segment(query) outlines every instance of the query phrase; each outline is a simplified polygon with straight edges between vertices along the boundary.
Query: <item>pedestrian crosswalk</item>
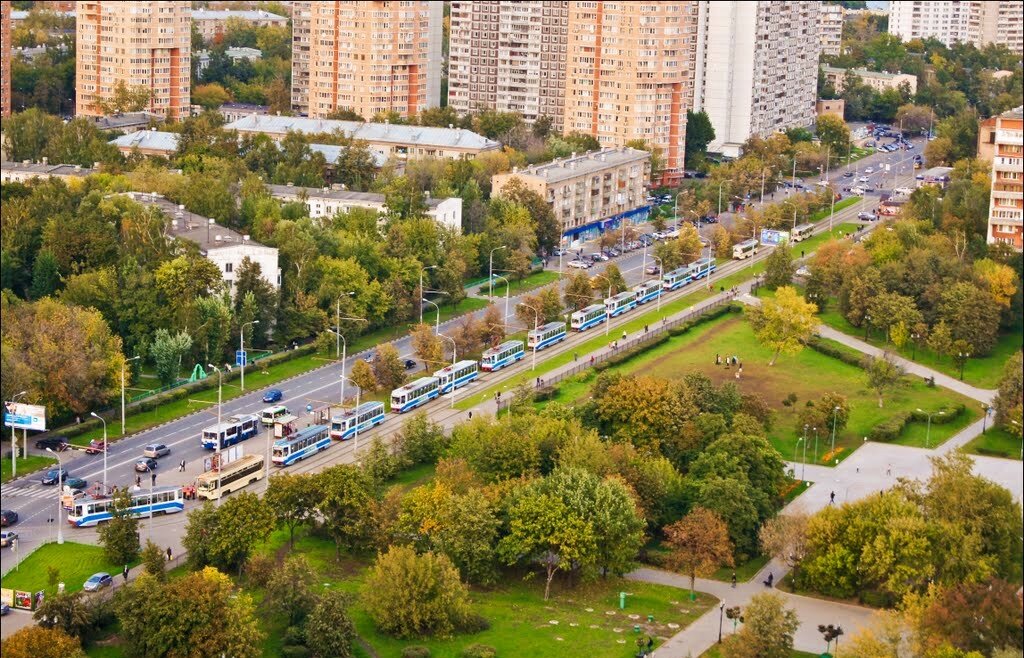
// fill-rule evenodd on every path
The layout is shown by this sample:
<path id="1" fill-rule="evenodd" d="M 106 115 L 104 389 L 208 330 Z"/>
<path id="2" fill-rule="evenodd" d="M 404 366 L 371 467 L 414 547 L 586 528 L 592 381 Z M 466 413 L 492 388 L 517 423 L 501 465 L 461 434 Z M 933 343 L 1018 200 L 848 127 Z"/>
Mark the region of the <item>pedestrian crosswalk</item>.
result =
<path id="1" fill-rule="evenodd" d="M 7 486 L 3 487 L 2 494 L 3 499 L 18 497 L 42 499 L 45 498 L 56 498 L 58 494 L 56 487 L 47 487 L 37 484 L 29 484 L 21 486 Z"/>

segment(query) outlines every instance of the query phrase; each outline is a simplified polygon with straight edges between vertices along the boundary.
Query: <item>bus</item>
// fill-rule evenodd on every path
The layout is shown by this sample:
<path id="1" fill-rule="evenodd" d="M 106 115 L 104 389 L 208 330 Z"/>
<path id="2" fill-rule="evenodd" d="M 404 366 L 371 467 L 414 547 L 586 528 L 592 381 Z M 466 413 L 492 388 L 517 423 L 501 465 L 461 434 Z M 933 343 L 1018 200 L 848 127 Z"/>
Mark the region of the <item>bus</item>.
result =
<path id="1" fill-rule="evenodd" d="M 479 374 L 479 367 L 477 362 L 472 360 L 464 360 L 435 372 L 434 377 L 439 380 L 440 393 L 445 394 L 469 383 L 477 378 Z"/>
<path id="2" fill-rule="evenodd" d="M 276 405 L 263 409 L 260 414 L 261 422 L 264 426 L 273 426 L 277 420 L 290 414 L 289 410 L 283 405 Z"/>
<path id="3" fill-rule="evenodd" d="M 528 332 L 527 347 L 531 349 L 540 350 L 561 341 L 567 337 L 566 324 L 562 320 L 548 323 L 537 329 Z"/>
<path id="4" fill-rule="evenodd" d="M 571 315 L 571 327 L 576 330 L 580 331 L 584 331 L 607 320 L 607 312 L 604 304 L 593 304 L 579 311 L 575 312 Z"/>
<path id="5" fill-rule="evenodd" d="M 265 477 L 265 459 L 263 455 L 246 455 L 238 459 L 228 463 L 222 469 L 208 471 L 199 475 L 196 479 L 196 494 L 199 499 L 214 500 L 245 487 Z"/>
<path id="6" fill-rule="evenodd" d="M 411 410 L 425 403 L 439 395 L 439 380 L 435 377 L 423 377 L 392 391 L 391 398 L 391 412 L 396 413 L 403 413 Z"/>
<path id="7" fill-rule="evenodd" d="M 702 258 L 689 264 L 690 269 L 694 280 L 705 277 L 716 271 L 717 267 L 715 260 L 712 258 Z"/>
<path id="8" fill-rule="evenodd" d="M 689 266 L 685 266 L 666 273 L 662 280 L 663 289 L 667 291 L 671 291 L 690 283 L 694 277 Z"/>
<path id="9" fill-rule="evenodd" d="M 814 225 L 810 223 L 806 223 L 796 226 L 790 233 L 790 240 L 794 243 L 802 241 L 810 237 L 813 233 Z"/>
<path id="10" fill-rule="evenodd" d="M 256 415 L 250 414 L 243 414 L 236 416 L 232 416 L 218 426 L 214 425 L 202 429 L 201 445 L 208 450 L 222 449 L 256 435 L 259 431 L 260 421 Z M 221 442 L 218 447 L 218 434 Z"/>
<path id="11" fill-rule="evenodd" d="M 496 347 L 488 349 L 483 353 L 481 361 L 481 369 L 485 371 L 496 371 L 521 359 L 525 356 L 524 342 L 513 340 L 507 341 Z"/>
<path id="12" fill-rule="evenodd" d="M 604 300 L 604 304 L 609 317 L 615 317 L 636 308 L 637 300 L 636 292 L 632 290 L 628 290 L 617 294 Z"/>
<path id="13" fill-rule="evenodd" d="M 384 403 L 372 401 L 361 404 L 353 409 L 345 410 L 338 414 L 333 415 L 331 421 L 330 435 L 333 440 L 347 440 L 360 431 L 365 431 L 384 422 L 386 417 Z"/>
<path id="14" fill-rule="evenodd" d="M 756 239 L 748 239 L 733 246 L 732 251 L 732 258 L 742 260 L 756 254 L 759 243 Z"/>
<path id="15" fill-rule="evenodd" d="M 129 509 L 131 516 L 144 517 L 157 514 L 170 514 L 184 511 L 184 499 L 181 487 L 163 486 L 133 492 Z M 101 498 L 85 497 L 77 500 L 67 518 L 69 524 L 76 527 L 92 527 L 101 522 L 110 520 L 113 516 L 114 498 Z"/>
<path id="16" fill-rule="evenodd" d="M 285 467 L 304 459 L 328 448 L 332 444 L 328 425 L 312 425 L 296 432 L 282 439 L 274 441 L 271 460 L 276 466 Z"/>
<path id="17" fill-rule="evenodd" d="M 652 300 L 656 299 L 661 296 L 663 281 L 656 279 L 639 284 L 632 289 L 636 295 L 636 303 L 640 305 Z"/>

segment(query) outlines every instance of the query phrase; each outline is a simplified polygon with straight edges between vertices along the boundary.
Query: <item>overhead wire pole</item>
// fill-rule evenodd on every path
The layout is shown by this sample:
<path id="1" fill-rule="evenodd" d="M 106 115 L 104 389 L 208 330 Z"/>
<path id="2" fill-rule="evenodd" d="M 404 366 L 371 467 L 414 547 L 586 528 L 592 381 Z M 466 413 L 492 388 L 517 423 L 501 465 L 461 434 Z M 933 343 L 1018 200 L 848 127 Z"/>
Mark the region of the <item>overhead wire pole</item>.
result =
<path id="1" fill-rule="evenodd" d="M 496 251 L 507 248 L 507 245 L 501 245 L 490 250 L 489 259 L 489 275 L 488 282 L 489 286 L 488 301 L 491 301 L 493 296 L 493 256 Z M 421 299 L 423 296 L 421 290 Z"/>
<path id="2" fill-rule="evenodd" d="M 457 346 L 455 341 L 453 338 L 443 334 L 436 334 L 440 337 L 451 341 L 453 347 L 452 364 L 452 388 L 450 392 L 451 402 L 451 408 L 454 408 L 455 397 L 456 393 L 455 380 L 455 366 L 457 362 Z"/>
<path id="3" fill-rule="evenodd" d="M 11 432 L 12 450 L 11 454 L 12 468 L 12 481 L 16 476 L 16 463 L 18 448 L 17 449 L 16 432 L 13 421 L 11 424 Z M 27 394 L 27 391 L 23 391 L 13 395 L 10 401 L 12 405 L 16 402 L 18 398 Z"/>
<path id="4" fill-rule="evenodd" d="M 327 329 L 336 334 L 337 340 L 341 342 L 341 351 L 340 360 L 342 371 L 342 380 L 339 404 L 344 405 L 344 396 L 345 390 L 344 386 L 345 368 L 347 357 L 347 340 L 341 332 L 340 320 L 368 322 L 366 318 L 346 317 L 339 316 L 337 318 L 338 324 L 335 331 L 329 328 Z"/>
<path id="5" fill-rule="evenodd" d="M 126 412 L 125 389 L 125 367 L 127 363 L 141 358 L 141 356 L 137 355 L 123 361 L 121 368 L 121 436 L 124 437 L 126 433 Z"/>
<path id="6" fill-rule="evenodd" d="M 496 276 L 504 281 L 506 289 L 505 297 L 504 318 L 508 317 L 509 294 L 510 290 L 510 283 L 508 279 L 498 274 L 493 275 Z"/>
<path id="7" fill-rule="evenodd" d="M 419 276 L 419 295 L 421 298 L 424 297 L 424 290 L 423 283 L 424 273 L 428 270 L 432 270 L 437 268 L 437 265 L 432 265 L 422 268 L 421 268 Z M 421 302 L 419 305 L 419 323 L 422 324 L 423 320 L 423 306 Z"/>
<path id="8" fill-rule="evenodd" d="M 222 429 L 221 425 L 222 419 L 222 377 L 223 373 L 220 368 L 211 364 L 207 365 L 218 373 L 218 391 L 217 414 L 216 448 L 217 466 L 217 488 L 219 493 L 221 485 L 222 461 Z M 216 506 L 220 506 L 221 495 L 218 495 L 217 499 Z"/>
<path id="9" fill-rule="evenodd" d="M 94 412 L 90 412 L 91 416 L 101 421 L 103 428 L 103 492 L 106 496 L 108 492 L 107 483 L 107 458 L 108 446 L 107 425 L 105 419 Z"/>
<path id="10" fill-rule="evenodd" d="M 245 377 L 245 366 L 247 359 L 244 347 L 244 330 L 246 326 L 260 324 L 258 319 L 242 324 L 240 328 L 239 364 L 241 369 L 240 384 L 241 391 L 245 391 L 244 375 Z"/>
<path id="11" fill-rule="evenodd" d="M 594 275 L 594 278 L 602 278 L 609 283 L 608 291 L 608 298 L 612 298 L 611 297 L 612 284 L 610 280 L 606 275 L 598 273 Z M 610 317 L 608 317 L 606 312 L 605 324 L 606 326 L 606 336 L 610 335 L 609 334 L 610 328 Z"/>
<path id="12" fill-rule="evenodd" d="M 537 331 L 539 328 L 539 323 L 540 311 L 537 309 L 525 303 L 519 302 L 516 306 L 522 306 L 531 310 L 535 313 L 535 327 L 534 331 Z M 535 342 L 533 350 L 532 368 L 530 369 L 535 371 L 536 367 L 536 361 L 537 347 Z"/>

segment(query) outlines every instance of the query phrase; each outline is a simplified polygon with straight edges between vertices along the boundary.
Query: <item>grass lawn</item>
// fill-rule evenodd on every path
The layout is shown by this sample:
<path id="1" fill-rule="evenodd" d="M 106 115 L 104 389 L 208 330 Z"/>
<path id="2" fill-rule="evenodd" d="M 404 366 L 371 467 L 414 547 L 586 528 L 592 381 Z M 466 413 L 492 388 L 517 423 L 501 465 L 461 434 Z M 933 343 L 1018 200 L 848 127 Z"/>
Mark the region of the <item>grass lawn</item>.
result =
<path id="1" fill-rule="evenodd" d="M 967 451 L 979 455 L 1001 457 L 1019 460 L 1021 456 L 1021 439 L 1001 428 L 990 428 L 984 434 L 980 435 L 968 443 L 965 447 Z"/>
<path id="2" fill-rule="evenodd" d="M 114 565 L 107 562 L 103 547 L 66 541 L 64 544 L 48 543 L 41 546 L 22 559 L 16 570 L 10 572 L 2 578 L 2 587 L 34 592 L 44 590 L 48 594 L 54 594 L 57 588 L 48 584 L 48 567 L 55 566 L 59 569 L 60 580 L 65 583 L 66 591 L 71 592 L 81 590 L 86 580 L 96 572 L 106 572 L 119 577 L 124 565 Z"/>
<path id="3" fill-rule="evenodd" d="M 30 455 L 26 457 L 21 457 L 17 459 L 17 472 L 21 476 L 40 470 L 52 464 L 56 464 L 56 459 L 47 456 L 35 455 Z M 12 478 L 12 465 L 9 457 L 0 460 L 0 482 L 5 482 Z"/>
<path id="4" fill-rule="evenodd" d="M 585 655 L 595 658 L 625 658 L 635 651 L 633 624 L 639 624 L 643 632 L 667 637 L 679 631 L 669 623 L 685 627 L 718 602 L 712 597 L 702 594 L 691 604 L 685 591 L 670 587 L 613 579 L 586 584 L 568 590 L 556 580 L 550 601 L 543 602 L 543 583 L 536 579 L 525 582 L 512 575 L 506 582 L 492 589 L 472 589 L 473 609 L 491 623 L 490 629 L 471 635 L 461 635 L 450 639 L 398 640 L 379 634 L 365 610 L 356 602 L 351 611 L 358 634 L 380 658 L 399 658 L 403 647 L 419 644 L 429 647 L 433 658 L 457 658 L 467 645 L 481 643 L 494 646 L 499 656 L 543 656 Z M 296 541 L 295 552 L 303 554 L 323 576 L 324 585 L 357 593 L 367 564 L 344 557 L 338 562 L 332 542 L 304 535 Z M 280 656 L 285 622 L 279 615 L 261 607 L 259 617 L 268 637 L 264 645 L 264 656 Z M 264 550 L 272 555 L 285 543 L 285 533 L 276 533 Z M 625 610 L 618 609 L 618 594 L 621 590 L 628 593 Z M 654 622 L 648 623 L 647 615 L 653 615 Z"/>
<path id="5" fill-rule="evenodd" d="M 793 459 L 798 437 L 796 428 L 799 409 L 809 400 L 817 399 L 826 392 L 837 391 L 847 396 L 851 409 L 849 424 L 836 434 L 837 458 L 843 459 L 859 446 L 872 428 L 896 411 L 908 411 L 916 408 L 935 409 L 972 401 L 956 393 L 939 388 L 931 388 L 912 377 L 905 386 L 888 395 L 883 408 L 879 408 L 874 394 L 865 387 L 863 370 L 810 349 L 805 349 L 795 356 L 781 356 L 775 366 L 767 366 L 772 354 L 758 343 L 746 321 L 734 313 L 702 324 L 694 330 L 661 344 L 614 368 L 617 372 L 675 378 L 694 370 L 704 372 L 717 384 L 734 381 L 743 393 L 759 393 L 777 413 L 768 437 L 787 460 Z M 979 417 L 982 412 L 971 405 L 954 422 L 931 425 L 930 446 L 936 446 Z M 810 433 L 806 454 L 808 462 L 821 462 L 830 448 L 831 435 L 827 428 L 821 428 L 816 439 Z M 576 380 L 561 385 L 555 399 L 568 403 L 586 395 L 591 382 Z M 921 446 L 925 445 L 926 423 L 910 423 L 896 442 L 903 445 Z M 738 356 L 745 370 L 741 381 L 735 379 L 735 370 L 715 365 L 715 354 Z M 791 391 L 797 395 L 797 405 L 787 407 L 781 403 Z M 803 461 L 803 449 L 796 454 L 796 461 Z"/>
<path id="6" fill-rule="evenodd" d="M 985 389 L 993 389 L 997 387 L 1005 363 L 1016 351 L 1021 350 L 1024 343 L 1024 333 L 1019 330 L 1001 335 L 992 353 L 984 357 L 970 359 L 964 364 L 963 379 L 966 383 Z M 884 332 L 876 329 L 868 332 L 867 342 L 880 348 L 884 347 L 897 353 L 906 359 L 911 360 L 955 378 L 959 377 L 959 370 L 954 362 L 949 357 L 940 357 L 923 345 L 919 345 L 915 351 L 913 343 L 905 345 L 903 349 L 897 350 L 894 345 L 886 342 Z M 839 331 L 864 340 L 865 334 L 864 330 L 853 326 L 841 315 L 836 300 L 831 298 L 825 311 L 820 317 L 823 323 Z"/>
<path id="7" fill-rule="evenodd" d="M 716 580 L 730 583 L 734 570 L 737 576 L 737 583 L 743 583 L 749 581 L 769 562 L 770 557 L 765 555 L 760 555 L 754 557 L 739 565 L 735 569 L 724 567 L 717 570 L 711 577 Z"/>
<path id="8" fill-rule="evenodd" d="M 509 290 L 510 296 L 515 296 L 529 290 L 544 286 L 557 281 L 559 277 L 557 270 L 543 270 L 528 275 L 520 280 L 514 280 L 510 279 L 511 284 Z M 493 285 L 493 295 L 497 297 L 504 297 L 505 293 L 505 282 L 496 276 Z M 478 287 L 478 294 L 485 296 L 488 294 L 489 288 L 485 278 L 484 283 Z"/>
<path id="9" fill-rule="evenodd" d="M 716 644 L 703 653 L 699 658 L 721 658 L 722 655 L 718 645 Z M 794 650 L 790 650 L 789 658 L 819 658 L 820 654 Z M 727 618 L 724 628 L 724 636 L 730 635 L 732 626 L 731 622 Z"/>

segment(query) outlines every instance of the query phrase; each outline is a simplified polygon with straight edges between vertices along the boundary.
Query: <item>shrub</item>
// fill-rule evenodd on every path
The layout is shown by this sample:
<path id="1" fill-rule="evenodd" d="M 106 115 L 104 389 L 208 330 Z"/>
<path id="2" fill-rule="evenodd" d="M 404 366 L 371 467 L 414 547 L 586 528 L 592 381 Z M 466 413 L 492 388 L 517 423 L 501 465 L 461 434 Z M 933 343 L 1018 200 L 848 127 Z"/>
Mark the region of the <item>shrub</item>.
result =
<path id="1" fill-rule="evenodd" d="M 461 633 L 472 634 L 482 632 L 490 629 L 491 626 L 489 621 L 481 615 L 475 613 L 471 613 L 463 621 L 459 629 Z"/>
<path id="2" fill-rule="evenodd" d="M 281 654 L 283 658 L 306 658 L 311 656 L 311 652 L 306 646 L 300 645 L 284 645 L 281 650 Z"/>
<path id="3" fill-rule="evenodd" d="M 428 647 L 420 645 L 411 645 L 403 648 L 401 655 L 402 658 L 430 658 L 431 654 L 430 650 Z"/>
<path id="4" fill-rule="evenodd" d="M 863 368 L 862 356 L 858 353 L 846 350 L 834 343 L 816 336 L 812 336 L 805 345 L 818 352 L 836 359 L 848 364 Z"/>
<path id="5" fill-rule="evenodd" d="M 251 556 L 245 564 L 244 571 L 250 585 L 257 587 L 265 587 L 271 579 L 276 568 L 276 561 L 270 556 L 257 554 Z"/>
<path id="6" fill-rule="evenodd" d="M 303 627 L 298 625 L 292 625 L 287 628 L 282 639 L 282 643 L 285 645 L 306 645 L 306 636 Z"/>
<path id="7" fill-rule="evenodd" d="M 494 647 L 483 644 L 475 643 L 464 648 L 461 654 L 462 658 L 495 658 L 497 653 Z"/>
<path id="8" fill-rule="evenodd" d="M 789 407 L 795 404 L 798 398 L 794 392 L 791 392 L 787 397 L 782 400 L 783 406 Z"/>
<path id="9" fill-rule="evenodd" d="M 910 414 L 906 412 L 900 412 L 894 414 L 884 421 L 872 428 L 869 438 L 874 441 L 888 442 L 897 438 L 902 432 L 904 427 L 910 418 Z"/>

